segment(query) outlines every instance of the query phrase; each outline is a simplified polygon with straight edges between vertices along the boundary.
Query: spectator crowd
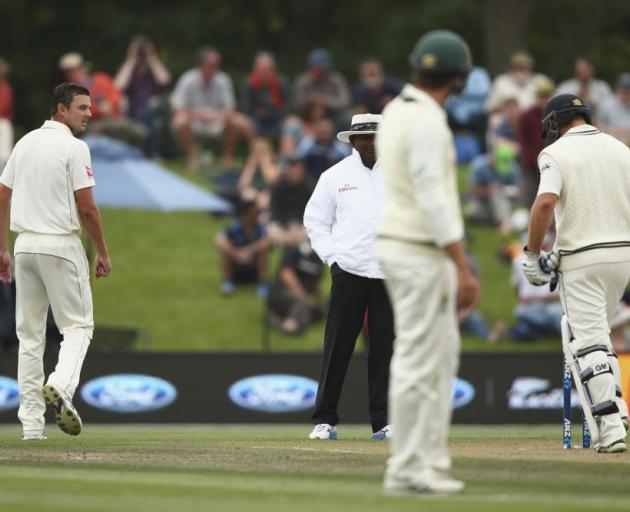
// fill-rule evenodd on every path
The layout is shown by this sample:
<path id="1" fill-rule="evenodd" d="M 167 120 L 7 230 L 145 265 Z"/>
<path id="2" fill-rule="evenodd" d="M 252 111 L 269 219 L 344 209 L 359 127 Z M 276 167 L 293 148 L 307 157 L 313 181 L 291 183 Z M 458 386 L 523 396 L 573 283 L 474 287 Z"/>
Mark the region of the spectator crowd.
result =
<path id="1" fill-rule="evenodd" d="M 386 104 L 400 93 L 402 82 L 388 75 L 379 59 L 369 56 L 358 63 L 356 82 L 351 87 L 344 75 L 335 69 L 333 57 L 325 48 L 314 48 L 306 57 L 304 71 L 291 82 L 282 74 L 271 51 L 256 52 L 251 69 L 237 91 L 231 76 L 224 69 L 220 50 L 208 46 L 198 50 L 196 66 L 174 78 L 153 42 L 143 35 L 132 38 L 125 57 L 114 76 L 97 70 L 78 52 L 64 53 L 58 61 L 60 79 L 81 84 L 90 90 L 93 107 L 89 130 L 140 146 L 150 159 L 164 158 L 167 146 L 178 148 L 190 173 L 206 172 L 212 150 L 219 154 L 213 175 L 217 191 L 235 203 L 235 219 L 215 238 L 221 264 L 220 293 L 231 296 L 240 283 L 254 282 L 257 295 L 267 301 L 272 325 L 288 334 L 299 334 L 315 319 L 321 318 L 325 305 L 319 287 L 322 265 L 312 250 L 302 224 L 304 208 L 321 173 L 351 153 L 351 146 L 338 140 L 335 133 L 348 127 L 351 116 L 357 113 L 381 113 Z M 548 100 L 559 93 L 578 94 L 592 108 L 595 125 L 630 145 L 630 73 L 621 73 L 612 88 L 598 77 L 592 62 L 586 56 L 575 59 L 574 76 L 558 83 L 537 71 L 533 57 L 523 50 L 511 55 L 508 69 L 493 78 L 481 66 L 474 67 L 461 94 L 446 100 L 448 120 L 454 132 L 458 162 L 467 170 L 468 186 L 464 193 L 465 216 L 468 222 L 494 225 L 502 235 L 520 236 L 527 227 L 527 214 L 535 198 L 539 180 L 537 156 L 545 144 L 541 134 L 542 109 Z M 557 295 L 534 290 L 514 271 L 512 281 L 518 303 L 510 336 L 517 341 L 558 334 L 560 311 Z M 0 57 L 0 169 L 4 166 L 13 145 L 14 100 L 9 63 Z M 461 320 L 463 329 L 491 342 L 504 332 L 502 325 L 490 329 L 478 311 Z M 282 251 L 276 271 L 269 277 L 270 252 L 275 247 Z M 513 265 L 519 260 L 518 251 L 513 251 Z"/>

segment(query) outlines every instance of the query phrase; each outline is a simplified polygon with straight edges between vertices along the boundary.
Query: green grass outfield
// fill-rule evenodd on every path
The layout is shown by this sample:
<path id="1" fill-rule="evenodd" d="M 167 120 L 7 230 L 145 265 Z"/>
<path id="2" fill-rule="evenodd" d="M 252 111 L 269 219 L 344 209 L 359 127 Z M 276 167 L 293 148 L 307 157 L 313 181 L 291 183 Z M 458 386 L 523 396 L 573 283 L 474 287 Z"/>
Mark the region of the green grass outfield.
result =
<path id="1" fill-rule="evenodd" d="M 628 510 L 628 488 L 630 480 L 630 454 L 599 455 L 590 450 L 562 450 L 560 427 L 454 427 L 450 442 L 455 476 L 467 481 L 466 493 L 455 497 L 389 498 L 381 496 L 381 481 L 389 444 L 369 440 L 368 426 L 340 426 L 338 441 L 307 441 L 309 425 L 295 426 L 90 426 L 77 438 L 66 436 L 51 425 L 47 442 L 21 442 L 19 426 L 0 426 L 0 511 L 20 512 L 73 511 L 151 512 L 246 511 L 292 512 L 315 511 L 485 511 L 559 511 Z"/>

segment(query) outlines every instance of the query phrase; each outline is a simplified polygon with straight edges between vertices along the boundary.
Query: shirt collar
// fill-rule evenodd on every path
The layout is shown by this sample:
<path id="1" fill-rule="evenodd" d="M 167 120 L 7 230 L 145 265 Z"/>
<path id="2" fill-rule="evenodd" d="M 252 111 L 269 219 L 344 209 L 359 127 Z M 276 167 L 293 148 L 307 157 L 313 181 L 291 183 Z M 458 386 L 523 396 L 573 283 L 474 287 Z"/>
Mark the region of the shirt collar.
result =
<path id="1" fill-rule="evenodd" d="M 404 87 L 401 93 L 402 98 L 407 97 L 424 104 L 434 110 L 438 111 L 441 115 L 445 116 L 444 110 L 430 95 L 418 88 L 413 85 L 408 83 Z"/>
<path id="2" fill-rule="evenodd" d="M 73 136 L 72 132 L 68 126 L 60 122 L 52 120 L 46 120 L 42 126 L 43 129 L 55 129 L 65 131 L 69 134 Z"/>
<path id="3" fill-rule="evenodd" d="M 352 154 L 350 156 L 351 159 L 353 159 L 353 164 L 368 171 L 374 171 L 380 168 L 380 164 L 378 158 L 377 159 L 372 169 L 368 168 L 364 165 L 362 160 L 357 150 L 353 148 L 352 150 Z"/>
<path id="4" fill-rule="evenodd" d="M 584 125 L 579 125 L 568 130 L 565 134 L 565 135 L 569 134 L 592 133 L 599 133 L 599 131 L 596 127 L 589 124 L 582 124 Z"/>

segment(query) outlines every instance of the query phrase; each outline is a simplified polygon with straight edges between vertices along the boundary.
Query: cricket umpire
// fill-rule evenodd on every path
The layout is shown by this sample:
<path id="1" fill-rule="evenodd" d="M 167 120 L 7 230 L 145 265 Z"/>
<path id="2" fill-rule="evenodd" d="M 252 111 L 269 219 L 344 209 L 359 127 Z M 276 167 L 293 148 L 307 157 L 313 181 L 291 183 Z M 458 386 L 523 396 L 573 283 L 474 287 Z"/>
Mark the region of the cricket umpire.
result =
<path id="1" fill-rule="evenodd" d="M 595 447 L 600 454 L 626 451 L 625 441 L 628 409 L 621 397 L 619 367 L 610 340 L 609 323 L 630 278 L 630 149 L 612 136 L 600 132 L 591 122 L 591 111 L 578 96 L 563 94 L 550 99 L 543 112 L 543 135 L 550 144 L 540 154 L 538 160 L 541 176 L 538 194 L 531 211 L 528 240 L 523 267 L 526 277 L 532 284 L 541 285 L 549 281 L 551 275 L 545 272 L 545 257 L 540 255 L 541 244 L 555 212 L 557 234 L 555 248 L 560 257 L 558 270 L 560 295 L 564 313 L 574 340 L 575 354 L 581 372 L 581 380 L 592 402 L 582 407 L 592 407 L 593 414 L 599 419 L 599 442 Z"/>
<path id="2" fill-rule="evenodd" d="M 448 95 L 464 86 L 471 64 L 468 46 L 457 34 L 443 30 L 428 32 L 418 41 L 409 58 L 414 80 L 385 108 L 381 128 L 377 136 L 377 150 L 382 162 L 386 196 L 385 209 L 379 232 L 378 252 L 395 315 L 396 335 L 391 366 L 390 393 L 390 417 L 394 434 L 384 482 L 384 491 L 389 494 L 455 493 L 463 490 L 464 484 L 450 476 L 451 461 L 447 445 L 453 397 L 453 382 L 458 369 L 460 341 L 457 319 L 457 306 L 464 310 L 472 307 L 478 295 L 479 283 L 470 271 L 463 244 L 464 231 L 457 185 L 457 170 L 453 138 L 443 106 Z"/>
<path id="3" fill-rule="evenodd" d="M 72 403 L 72 397 L 78 385 L 81 369 L 93 332 L 93 315 L 88 263 L 80 238 L 82 223 L 96 249 L 95 277 L 107 276 L 112 269 L 98 211 L 91 191 L 95 184 L 88 145 L 74 136 L 84 132 L 91 115 L 91 102 L 88 90 L 76 84 L 63 83 L 54 88 L 52 102 L 52 119 L 45 121 L 42 127 L 27 134 L 17 143 L 0 178 L 0 279 L 5 282 L 11 281 L 11 262 L 8 237 L 10 203 L 10 229 L 18 234 L 14 246 L 16 290 L 16 330 L 19 341 L 18 374 L 20 401 L 18 416 L 23 425 L 23 440 L 46 440 L 44 415 L 47 404 L 55 410 L 57 424 L 66 434 L 77 435 L 81 430 L 81 420 Z M 56 367 L 44 386 L 43 362 L 46 319 L 49 305 L 63 338 Z"/>
<path id="4" fill-rule="evenodd" d="M 337 439 L 336 426 L 339 420 L 337 409 L 347 369 L 366 314 L 369 336 L 368 369 L 369 411 L 373 433 L 372 440 L 390 439 L 391 430 L 388 424 L 387 405 L 389 369 L 393 340 L 393 316 L 376 253 L 376 229 L 383 207 L 383 188 L 380 164 L 376 156 L 374 139 L 382 116 L 371 114 L 359 114 L 352 117 L 350 131 L 339 132 L 338 139 L 353 146 L 353 153 L 323 173 L 305 209 L 304 224 L 313 248 L 323 262 L 331 267 L 332 284 L 329 310 L 326 322 L 323 358 L 313 420 L 315 426 L 309 437 L 313 439 Z"/>

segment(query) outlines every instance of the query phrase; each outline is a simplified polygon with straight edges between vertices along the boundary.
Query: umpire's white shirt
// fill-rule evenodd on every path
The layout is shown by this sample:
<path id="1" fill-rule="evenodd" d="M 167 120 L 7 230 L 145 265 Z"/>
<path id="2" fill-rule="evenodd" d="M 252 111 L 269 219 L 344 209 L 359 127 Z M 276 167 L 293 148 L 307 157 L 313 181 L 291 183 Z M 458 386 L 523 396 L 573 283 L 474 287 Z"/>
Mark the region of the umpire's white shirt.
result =
<path id="1" fill-rule="evenodd" d="M 48 120 L 38 129 L 32 131 L 23 137 L 16 145 L 0 179 L 1 183 L 12 190 L 11 209 L 11 230 L 18 233 L 33 233 L 43 235 L 62 235 L 79 234 L 82 229 L 77 212 L 74 191 L 95 186 L 89 150 L 86 143 L 74 137 L 70 129 L 64 124 L 56 121 Z"/>
<path id="2" fill-rule="evenodd" d="M 323 261 L 330 266 L 335 262 L 344 270 L 353 274 L 369 278 L 383 279 L 384 277 L 377 260 L 376 247 L 376 234 L 384 203 L 382 172 L 378 160 L 372 169 L 365 167 L 358 152 L 354 149 L 352 154 L 333 166 L 322 174 L 306 207 L 304 215 L 304 224 L 314 250 Z"/>

